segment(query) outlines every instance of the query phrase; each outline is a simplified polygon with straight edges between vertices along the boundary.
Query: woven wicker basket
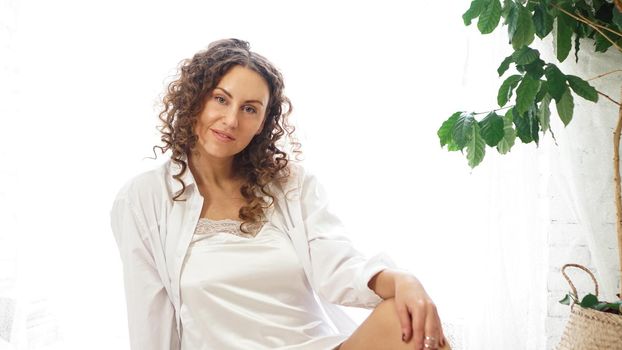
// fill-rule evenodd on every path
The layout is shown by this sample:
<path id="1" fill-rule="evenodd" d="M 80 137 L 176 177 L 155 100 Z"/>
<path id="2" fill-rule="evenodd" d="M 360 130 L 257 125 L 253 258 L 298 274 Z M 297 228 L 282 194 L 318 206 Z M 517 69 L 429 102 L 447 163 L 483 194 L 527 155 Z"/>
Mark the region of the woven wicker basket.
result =
<path id="1" fill-rule="evenodd" d="M 581 307 L 573 303 L 571 306 L 571 313 L 562 337 L 556 349 L 559 350 L 601 350 L 605 349 L 618 350 L 622 350 L 622 316 Z M 577 264 L 567 264 L 562 267 L 562 273 L 570 286 L 574 297 L 578 300 L 578 296 L 575 286 L 565 272 L 565 269 L 569 267 L 576 267 L 588 273 L 592 279 L 595 285 L 596 296 L 598 297 L 598 284 L 593 274 L 586 268 Z"/>

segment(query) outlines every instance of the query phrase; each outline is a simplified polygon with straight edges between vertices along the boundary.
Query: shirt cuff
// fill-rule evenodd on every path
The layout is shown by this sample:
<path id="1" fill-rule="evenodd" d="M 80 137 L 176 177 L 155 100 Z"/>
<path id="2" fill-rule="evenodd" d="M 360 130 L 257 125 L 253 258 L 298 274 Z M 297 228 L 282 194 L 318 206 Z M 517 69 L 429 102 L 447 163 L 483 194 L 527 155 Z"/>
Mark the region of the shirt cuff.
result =
<path id="1" fill-rule="evenodd" d="M 368 284 L 372 277 L 383 270 L 389 268 L 397 268 L 395 262 L 386 253 L 382 252 L 382 253 L 377 254 L 367 260 L 363 267 L 357 283 L 358 288 L 361 292 L 361 307 L 370 309 L 375 308 L 378 304 L 384 300 L 368 287 Z"/>

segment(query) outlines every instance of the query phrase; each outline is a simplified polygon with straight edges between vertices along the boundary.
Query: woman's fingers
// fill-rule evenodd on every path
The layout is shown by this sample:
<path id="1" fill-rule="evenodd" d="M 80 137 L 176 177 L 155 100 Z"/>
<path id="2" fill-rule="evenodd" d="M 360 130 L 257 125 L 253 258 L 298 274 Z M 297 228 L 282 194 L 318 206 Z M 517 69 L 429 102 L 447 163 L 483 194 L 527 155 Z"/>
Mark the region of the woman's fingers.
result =
<path id="1" fill-rule="evenodd" d="M 440 349 L 446 345 L 446 341 L 436 306 L 431 300 L 420 300 L 412 306 L 396 303 L 399 321 L 402 329 L 403 339 L 404 342 L 409 342 L 412 336 L 414 343 L 415 349 Z"/>
<path id="2" fill-rule="evenodd" d="M 415 349 L 421 349 L 424 345 L 425 328 L 427 308 L 427 302 L 422 299 L 416 302 L 411 312 L 413 335 L 415 345 Z"/>
<path id="3" fill-rule="evenodd" d="M 402 331 L 402 339 L 405 343 L 409 340 L 412 334 L 411 319 L 410 313 L 406 305 L 401 303 L 396 303 L 397 311 Z"/>
<path id="4" fill-rule="evenodd" d="M 431 302 L 427 303 L 426 313 L 425 328 L 424 349 L 438 349 L 441 345 L 443 337 L 440 321 L 435 304 Z"/>

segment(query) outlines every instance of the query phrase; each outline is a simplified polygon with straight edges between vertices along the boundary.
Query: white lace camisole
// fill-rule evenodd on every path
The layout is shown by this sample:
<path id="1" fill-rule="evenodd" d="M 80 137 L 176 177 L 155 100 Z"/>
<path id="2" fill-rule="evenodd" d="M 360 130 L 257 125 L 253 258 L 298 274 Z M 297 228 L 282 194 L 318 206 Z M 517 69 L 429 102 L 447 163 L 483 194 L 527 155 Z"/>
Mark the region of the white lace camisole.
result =
<path id="1" fill-rule="evenodd" d="M 182 350 L 233 349 L 278 349 L 305 350 L 334 349 L 349 336 L 335 333 L 325 318 L 306 279 L 304 271 L 288 235 L 267 221 L 255 236 L 246 235 L 239 230 L 240 222 L 231 220 L 211 220 L 202 218 L 197 226 L 183 264 L 181 278 L 181 296 Z"/>

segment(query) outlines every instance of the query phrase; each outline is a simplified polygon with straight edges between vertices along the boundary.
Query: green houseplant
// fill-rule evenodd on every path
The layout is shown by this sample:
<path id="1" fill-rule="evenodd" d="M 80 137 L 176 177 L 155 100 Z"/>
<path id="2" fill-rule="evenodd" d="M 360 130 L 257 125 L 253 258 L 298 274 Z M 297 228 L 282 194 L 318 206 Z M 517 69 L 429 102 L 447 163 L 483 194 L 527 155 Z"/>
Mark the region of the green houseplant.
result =
<path id="1" fill-rule="evenodd" d="M 541 137 L 548 132 L 555 137 L 550 127 L 551 107 L 553 103 L 563 124 L 567 125 L 573 120 L 574 95 L 596 103 L 613 103 L 618 106 L 618 121 L 613 135 L 614 171 L 617 240 L 619 249 L 620 275 L 622 275 L 622 203 L 620 179 L 619 149 L 622 130 L 622 106 L 620 102 L 593 87 L 588 81 L 612 74 L 622 73 L 622 69 L 602 73 L 598 76 L 585 78 L 563 73 L 555 64 L 541 59 L 539 51 L 530 47 L 536 37 L 543 39 L 553 36 L 555 57 L 560 63 L 573 56 L 578 62 L 578 51 L 587 49 L 581 45 L 581 39 L 591 39 L 596 54 L 612 50 L 622 54 L 622 0 L 472 0 L 469 8 L 462 16 L 467 27 L 477 18 L 477 27 L 482 34 L 490 34 L 500 25 L 507 27 L 508 38 L 514 52 L 502 60 L 497 70 L 500 77 L 504 76 L 513 65 L 517 73 L 505 77 L 499 88 L 497 96 L 498 107 L 482 113 L 462 111 L 456 112 L 443 122 L 438 131 L 441 147 L 446 147 L 450 151 L 460 151 L 466 154 L 469 166 L 473 168 L 483 161 L 487 147 L 494 148 L 501 154 L 507 154 L 514 145 L 517 138 L 524 143 L 538 143 Z M 615 314 L 622 314 L 621 301 L 599 302 L 593 294 L 580 300 L 568 294 L 561 302 L 566 303 L 573 301 L 583 307 Z M 617 296 L 622 297 L 622 289 Z"/>

